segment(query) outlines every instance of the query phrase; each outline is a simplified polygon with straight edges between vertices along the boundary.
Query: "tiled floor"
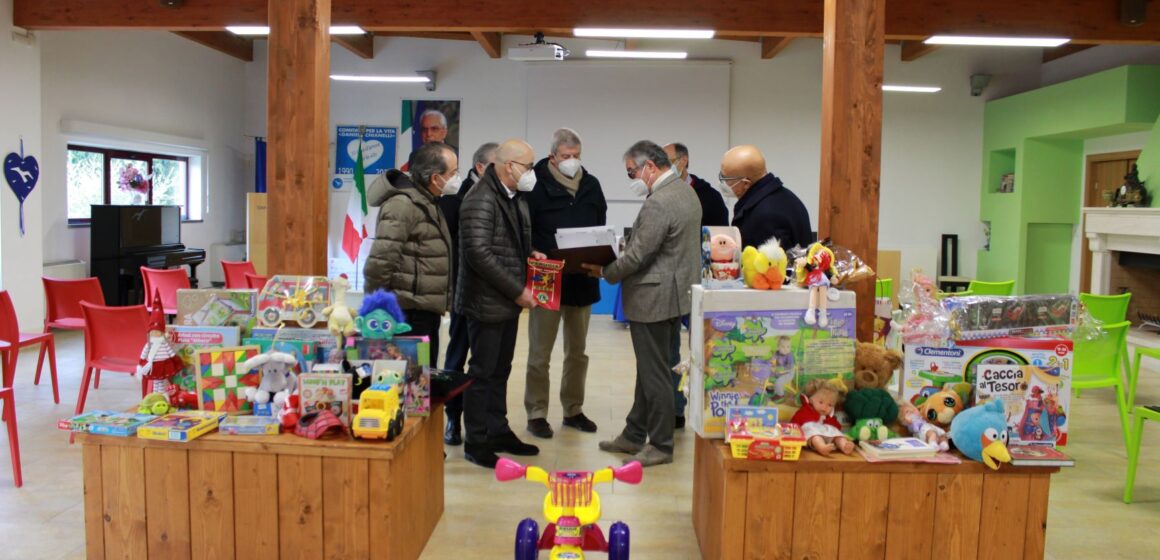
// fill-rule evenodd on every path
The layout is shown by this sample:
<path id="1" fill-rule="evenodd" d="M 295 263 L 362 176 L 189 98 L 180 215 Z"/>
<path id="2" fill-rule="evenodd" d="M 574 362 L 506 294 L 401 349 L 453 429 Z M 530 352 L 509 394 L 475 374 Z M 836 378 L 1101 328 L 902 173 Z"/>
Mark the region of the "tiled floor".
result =
<path id="1" fill-rule="evenodd" d="M 1160 529 L 1160 426 L 1148 426 L 1133 505 L 1120 502 L 1126 460 L 1111 390 L 1090 391 L 1072 405 L 1072 453 L 1079 465 L 1053 477 L 1047 535 L 1048 558 L 1060 559 L 1156 558 L 1158 548 L 1153 531 Z M 54 406 L 46 377 L 40 386 L 32 386 L 35 353 L 22 353 L 16 381 L 25 484 L 21 490 L 12 487 L 6 441 L 0 448 L 0 558 L 83 558 L 82 484 L 79 449 L 68 445 L 66 435 L 55 428 L 56 420 L 70 415 L 76 400 L 83 340 L 73 333 L 57 335 L 63 402 Z M 496 483 L 490 472 L 464 462 L 461 448 L 448 448 L 446 511 L 422 558 L 431 559 L 510 557 L 515 524 L 524 516 L 538 517 L 543 489 L 527 482 Z M 675 464 L 648 469 L 639 488 L 620 484 L 604 489 L 604 521 L 623 520 L 632 526 L 634 559 L 699 559 L 691 522 L 692 432 L 679 430 Z M 556 438 L 541 443 L 542 453 L 531 462 L 545 468 L 592 469 L 614 463 L 618 458 L 598 451 L 596 441 L 616 434 L 631 402 L 634 365 L 628 333 L 605 316 L 593 319 L 589 339 L 590 369 L 586 412 L 601 426 L 596 436 L 559 428 L 559 402 L 553 402 L 549 418 L 557 428 Z M 139 385 L 122 374 L 106 374 L 101 389 L 90 392 L 88 408 L 124 408 L 137 400 Z M 521 337 L 508 400 L 512 426 L 527 439 L 522 401 L 525 346 Z M 1142 373 L 1138 402 L 1160 402 L 1160 373 L 1154 368 Z M 553 372 L 558 382 L 560 354 L 558 349 Z"/>

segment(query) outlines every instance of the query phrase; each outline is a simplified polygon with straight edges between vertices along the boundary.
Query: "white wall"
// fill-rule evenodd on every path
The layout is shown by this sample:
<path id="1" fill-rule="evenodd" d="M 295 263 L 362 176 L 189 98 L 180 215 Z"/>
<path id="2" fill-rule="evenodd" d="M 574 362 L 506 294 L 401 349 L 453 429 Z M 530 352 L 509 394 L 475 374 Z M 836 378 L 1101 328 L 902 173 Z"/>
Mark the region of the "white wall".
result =
<path id="1" fill-rule="evenodd" d="M 62 133 L 61 120 L 80 121 L 142 132 L 142 136 L 163 135 L 190 139 L 205 147 L 208 173 L 208 200 L 204 222 L 182 224 L 183 244 L 209 251 L 211 244 L 230 240 L 232 232 L 244 229 L 245 205 L 244 194 L 252 185 L 245 158 L 253 150 L 242 133 L 245 114 L 243 91 L 247 63 L 168 33 L 140 31 L 40 32 L 43 53 L 42 84 L 44 155 L 41 167 L 55 171 L 45 180 L 44 231 L 47 240 L 43 262 L 89 258 L 89 228 L 68 228 L 64 169 L 69 134 Z M 203 287 L 210 282 L 209 260 L 197 270 Z"/>
<path id="2" fill-rule="evenodd" d="M 985 98 L 969 96 L 969 74 L 980 72 L 994 75 L 989 93 L 1034 87 L 1039 81 L 1040 50 L 942 49 L 911 63 L 900 63 L 898 46 L 887 45 L 886 82 L 936 84 L 945 89 L 936 95 L 894 94 L 885 95 L 879 247 L 903 250 L 903 272 L 915 265 L 934 271 L 941 233 L 959 234 L 961 274 L 972 276 L 983 239 L 978 214 L 981 177 L 982 109 Z M 526 64 L 502 59 L 493 61 L 473 42 L 399 38 L 377 38 L 375 60 L 363 60 L 338 47 L 332 49 L 332 64 L 334 73 L 405 74 L 432 68 L 438 72 L 438 90 L 429 93 L 420 85 L 331 83 L 331 136 L 334 124 L 398 125 L 401 98 L 450 98 L 463 100 L 460 147 L 465 159 L 480 143 L 525 135 L 527 96 L 536 95 L 536 86 L 527 82 Z M 688 48 L 693 58 L 731 60 L 730 144 L 754 143 L 764 151 L 771 170 L 804 200 L 816 229 L 820 165 L 821 41 L 801 38 L 772 60 L 761 60 L 757 43 L 726 41 L 668 43 L 644 42 L 637 48 Z M 246 134 L 263 135 L 265 129 L 266 65 L 263 42 L 259 42 L 257 59 L 246 68 Z M 721 154 L 692 153 L 690 170 L 709 179 L 716 176 Z M 345 194 L 332 195 L 332 229 L 336 231 L 346 204 Z M 561 39 L 579 57 L 585 48 L 601 42 Z M 601 178 L 606 189 L 624 189 L 627 181 L 617 176 Z M 546 150 L 548 138 L 531 138 L 539 156 Z M 504 48 L 528 39 L 508 36 Z M 584 122 L 570 124 L 583 136 Z M 650 130 L 639 130 L 639 137 L 650 137 Z M 603 96 L 604 92 L 593 89 L 591 96 Z M 638 138 L 624 138 L 625 146 Z M 682 139 L 656 138 L 662 142 Z"/>
<path id="3" fill-rule="evenodd" d="M 0 67 L 5 85 L 0 89 L 0 159 L 12 152 L 19 153 L 21 136 L 24 142 L 24 154 L 37 157 L 40 163 L 40 180 L 24 204 L 25 235 L 21 235 L 19 227 L 20 204 L 4 180 L 0 179 L 0 281 L 0 288 L 10 291 L 23 330 L 35 331 L 40 329 L 43 313 L 43 291 L 40 280 L 41 270 L 40 265 L 44 242 L 41 214 L 46 182 L 55 175 L 55 170 L 46 168 L 43 156 L 40 121 L 41 115 L 41 49 L 39 45 L 24 45 L 13 39 L 12 0 L 0 0 Z"/>

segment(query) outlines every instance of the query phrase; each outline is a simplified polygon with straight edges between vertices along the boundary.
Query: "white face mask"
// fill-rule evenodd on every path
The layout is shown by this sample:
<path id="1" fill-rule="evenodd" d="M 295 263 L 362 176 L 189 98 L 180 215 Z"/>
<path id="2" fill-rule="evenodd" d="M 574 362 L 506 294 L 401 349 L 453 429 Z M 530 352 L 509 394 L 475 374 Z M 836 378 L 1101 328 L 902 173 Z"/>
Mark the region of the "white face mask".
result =
<path id="1" fill-rule="evenodd" d="M 733 190 L 729 187 L 725 181 L 721 181 L 718 183 L 718 187 L 722 194 L 727 198 L 733 199 L 737 198 Z"/>
<path id="2" fill-rule="evenodd" d="M 520 176 L 517 185 L 517 190 L 521 192 L 530 192 L 534 189 L 536 182 L 536 178 L 535 173 L 531 170 L 529 170 Z"/>
<path id="3" fill-rule="evenodd" d="M 642 179 L 634 179 L 629 185 L 629 189 L 637 196 L 643 198 L 647 197 L 650 193 L 648 186 Z"/>
<path id="4" fill-rule="evenodd" d="M 447 180 L 442 190 L 441 196 L 455 196 L 460 190 L 462 183 L 462 179 L 457 172 L 451 179 Z"/>
<path id="5" fill-rule="evenodd" d="M 558 170 L 567 177 L 574 178 L 581 168 L 581 161 L 577 158 L 572 158 L 559 162 L 557 165 Z"/>

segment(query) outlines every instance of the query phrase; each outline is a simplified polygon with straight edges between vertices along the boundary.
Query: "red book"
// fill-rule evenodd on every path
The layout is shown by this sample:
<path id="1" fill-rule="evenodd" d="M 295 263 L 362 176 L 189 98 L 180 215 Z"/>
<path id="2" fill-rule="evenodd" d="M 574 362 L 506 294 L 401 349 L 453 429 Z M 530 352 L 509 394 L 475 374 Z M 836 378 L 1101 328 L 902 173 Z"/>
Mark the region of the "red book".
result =
<path id="1" fill-rule="evenodd" d="M 1012 459 L 1011 463 L 1015 466 L 1044 467 L 1056 466 L 1067 467 L 1074 466 L 1075 460 L 1050 445 L 1009 445 L 1008 450 Z"/>
<path id="2" fill-rule="evenodd" d="M 562 272 L 564 268 L 564 261 L 547 259 L 530 259 L 528 261 L 526 286 L 530 289 L 538 306 L 558 312 L 560 308 Z"/>

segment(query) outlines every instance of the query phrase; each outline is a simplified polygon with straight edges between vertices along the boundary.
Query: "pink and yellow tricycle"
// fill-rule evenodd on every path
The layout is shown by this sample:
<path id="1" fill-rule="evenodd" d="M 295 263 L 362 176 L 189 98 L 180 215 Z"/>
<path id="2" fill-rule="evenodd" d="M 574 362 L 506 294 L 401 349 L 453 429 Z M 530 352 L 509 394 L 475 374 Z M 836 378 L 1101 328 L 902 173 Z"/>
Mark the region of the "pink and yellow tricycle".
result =
<path id="1" fill-rule="evenodd" d="M 543 484 L 550 490 L 544 499 L 543 510 L 548 523 L 543 534 L 539 535 L 537 522 L 529 517 L 521 521 L 517 529 L 515 544 L 515 560 L 536 560 L 540 550 L 550 550 L 549 560 L 584 560 L 584 552 L 606 552 L 610 560 L 629 560 L 629 528 L 624 522 L 617 522 L 612 525 L 607 541 L 597 522 L 601 514 L 600 497 L 594 490 L 594 485 L 615 480 L 630 484 L 637 484 L 641 481 L 643 473 L 640 463 L 635 461 L 618 468 L 609 467 L 593 472 L 571 471 L 548 472 L 538 467 L 528 467 L 502 457 L 495 468 L 496 479 L 502 482 L 522 478 Z"/>

